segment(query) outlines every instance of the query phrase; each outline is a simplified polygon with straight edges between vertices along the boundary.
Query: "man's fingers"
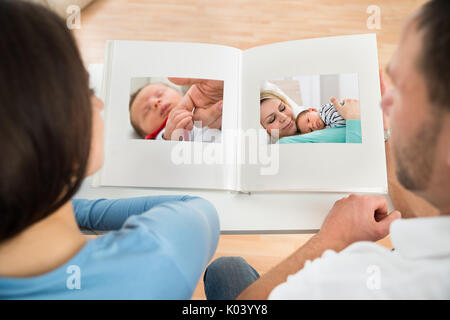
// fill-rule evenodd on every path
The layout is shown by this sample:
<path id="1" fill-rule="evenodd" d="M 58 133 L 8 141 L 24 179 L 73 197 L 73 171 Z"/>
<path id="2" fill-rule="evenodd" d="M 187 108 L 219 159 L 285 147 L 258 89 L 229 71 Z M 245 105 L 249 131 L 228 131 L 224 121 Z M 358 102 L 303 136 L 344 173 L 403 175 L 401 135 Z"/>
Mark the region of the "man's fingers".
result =
<path id="1" fill-rule="evenodd" d="M 378 231 L 380 238 L 383 238 L 389 234 L 390 228 L 391 223 L 396 220 L 401 218 L 401 214 L 400 211 L 396 210 L 387 215 L 381 219 L 377 224 Z"/>
<path id="2" fill-rule="evenodd" d="M 389 225 L 394 221 L 398 219 L 401 219 L 401 212 L 397 210 L 395 210 L 392 212 L 383 219 L 382 218 L 381 222 Z"/>
<path id="3" fill-rule="evenodd" d="M 191 112 L 194 108 L 198 109 L 200 108 L 205 109 L 209 108 L 210 105 L 215 102 L 215 100 L 213 101 L 206 95 L 200 90 L 198 86 L 191 86 L 179 103 L 176 108 L 183 108 Z"/>
<path id="4" fill-rule="evenodd" d="M 377 234 L 380 239 L 385 237 L 389 234 L 390 228 L 390 224 L 395 220 L 401 218 L 401 213 L 396 210 L 389 214 L 388 213 L 388 203 L 385 197 L 379 196 L 372 196 L 371 199 L 372 200 L 371 205 L 374 212 L 374 219 L 376 222 L 375 226 Z"/>
<path id="5" fill-rule="evenodd" d="M 213 128 L 210 126 L 218 120 L 218 119 L 222 117 L 223 101 L 221 100 L 212 106 L 208 108 L 196 108 L 194 112 L 194 118 L 193 116 L 194 121 L 201 121 L 201 127 L 203 127 L 207 126 Z M 215 128 L 220 128 L 221 124 L 220 123 L 219 127 L 216 126 Z"/>
<path id="6" fill-rule="evenodd" d="M 222 116 L 221 116 L 212 123 L 208 126 L 209 128 L 214 129 L 221 129 L 222 121 Z"/>
<path id="7" fill-rule="evenodd" d="M 371 201 L 371 208 L 374 212 L 375 214 L 375 218 L 380 217 L 387 215 L 388 211 L 388 204 L 386 198 L 385 198 L 381 196 L 372 196 L 370 197 Z"/>
<path id="8" fill-rule="evenodd" d="M 193 101 L 189 92 L 192 88 L 184 95 L 184 96 L 176 107 L 178 109 L 184 109 L 190 111 L 192 111 L 193 110 L 195 106 L 194 101 Z"/>
<path id="9" fill-rule="evenodd" d="M 185 78 L 169 77 L 168 80 L 177 85 L 191 85 L 205 81 L 204 79 L 199 79 Z"/>

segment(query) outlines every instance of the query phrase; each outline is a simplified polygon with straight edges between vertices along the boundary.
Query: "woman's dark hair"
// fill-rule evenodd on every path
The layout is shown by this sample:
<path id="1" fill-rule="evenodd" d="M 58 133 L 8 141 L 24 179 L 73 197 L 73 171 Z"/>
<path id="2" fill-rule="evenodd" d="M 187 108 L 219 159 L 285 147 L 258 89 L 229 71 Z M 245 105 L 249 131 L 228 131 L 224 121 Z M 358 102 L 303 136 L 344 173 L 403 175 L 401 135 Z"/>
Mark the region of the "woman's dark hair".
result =
<path id="1" fill-rule="evenodd" d="M 74 39 L 63 20 L 54 13 L 44 7 L 23 1 L 12 0 L 0 0 L 0 149 L 3 155 L 0 164 L 0 241 L 10 238 L 36 222 L 44 218 L 69 201 L 79 188 L 86 173 L 91 141 L 92 113 L 88 75 L 85 69 Z"/>
<path id="2" fill-rule="evenodd" d="M 450 101 L 448 97 L 450 90 L 450 20 L 449 16 L 450 10 L 450 1 L 446 0 L 433 0 L 424 4 L 420 10 L 416 18 L 417 26 L 417 30 L 423 32 L 422 47 L 418 62 L 419 66 L 425 77 L 429 98 L 433 105 L 441 111 L 450 111 Z"/>

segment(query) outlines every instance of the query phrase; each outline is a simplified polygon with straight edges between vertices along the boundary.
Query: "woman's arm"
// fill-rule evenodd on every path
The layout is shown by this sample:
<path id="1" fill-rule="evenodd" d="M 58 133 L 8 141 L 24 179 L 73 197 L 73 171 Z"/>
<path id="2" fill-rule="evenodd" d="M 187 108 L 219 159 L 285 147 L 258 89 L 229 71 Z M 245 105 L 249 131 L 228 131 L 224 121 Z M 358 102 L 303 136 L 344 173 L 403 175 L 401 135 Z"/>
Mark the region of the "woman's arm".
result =
<path id="1" fill-rule="evenodd" d="M 345 134 L 346 128 L 344 127 L 337 127 L 333 128 L 326 128 L 321 130 L 317 130 L 309 133 L 296 135 L 294 136 L 289 136 L 281 138 L 278 142 L 279 144 L 298 143 L 342 143 L 346 142 L 345 138 Z"/>
<path id="2" fill-rule="evenodd" d="M 161 203 L 150 210 L 140 215 L 134 215 L 128 219 L 120 230 L 109 233 L 111 237 L 120 234 L 119 238 L 124 238 L 128 235 L 134 234 L 134 239 L 138 239 L 138 243 L 149 249 L 141 252 L 147 251 L 152 258 L 149 262 L 162 266 L 167 265 L 168 270 L 172 270 L 176 273 L 182 274 L 184 280 L 176 285 L 185 288 L 186 284 L 192 294 L 207 264 L 213 256 L 218 243 L 220 232 L 219 219 L 215 207 L 207 200 L 197 197 L 186 197 L 181 201 L 169 201 Z"/>
<path id="3" fill-rule="evenodd" d="M 346 120 L 345 133 L 345 142 L 348 143 L 360 143 L 362 142 L 361 133 L 361 122 L 360 120 L 356 120 L 350 119 L 351 120 Z"/>
<path id="4" fill-rule="evenodd" d="M 82 199 L 73 199 L 72 202 L 74 209 L 75 217 L 80 228 L 95 230 L 116 230 L 121 228 L 126 220 L 131 216 L 135 215 L 139 215 L 161 204 L 176 201 L 185 201 L 190 199 L 193 197 L 185 196 L 149 196 L 147 197 L 140 197 L 121 199 L 108 200 L 106 199 L 90 200 Z"/>

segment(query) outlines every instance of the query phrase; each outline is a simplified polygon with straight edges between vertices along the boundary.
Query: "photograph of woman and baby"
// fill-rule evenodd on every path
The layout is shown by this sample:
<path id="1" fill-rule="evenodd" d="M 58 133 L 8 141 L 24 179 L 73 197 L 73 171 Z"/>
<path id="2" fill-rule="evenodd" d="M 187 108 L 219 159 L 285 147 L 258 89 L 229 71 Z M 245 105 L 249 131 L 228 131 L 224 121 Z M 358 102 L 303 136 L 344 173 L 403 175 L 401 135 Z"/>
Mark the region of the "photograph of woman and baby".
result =
<path id="1" fill-rule="evenodd" d="M 262 82 L 260 92 L 260 123 L 267 132 L 272 143 L 361 143 L 360 108 L 359 100 L 358 79 L 357 74 L 337 74 L 335 75 L 320 75 L 291 77 L 282 79 L 275 79 Z"/>
<path id="2" fill-rule="evenodd" d="M 268 143 L 361 143 L 360 109 L 357 74 L 338 74 L 336 75 L 324 75 L 302 76 L 268 80 L 261 83 L 259 104 L 260 108 L 260 124 L 268 135 Z M 220 80 L 188 79 L 182 78 L 146 77 L 132 79 L 130 89 L 129 111 L 130 137 L 134 139 L 192 141 L 220 143 L 221 139 L 223 95 L 224 82 Z M 210 119 L 207 123 L 195 119 Z M 211 117 L 204 116 L 210 112 Z"/>

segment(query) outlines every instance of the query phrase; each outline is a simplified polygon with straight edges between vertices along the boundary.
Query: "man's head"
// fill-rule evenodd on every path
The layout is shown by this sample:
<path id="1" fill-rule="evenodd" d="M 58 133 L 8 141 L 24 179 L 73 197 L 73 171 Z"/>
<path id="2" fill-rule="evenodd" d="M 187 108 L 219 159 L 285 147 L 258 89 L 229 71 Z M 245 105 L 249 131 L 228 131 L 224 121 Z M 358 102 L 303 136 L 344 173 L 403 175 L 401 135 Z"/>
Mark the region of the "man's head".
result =
<path id="1" fill-rule="evenodd" d="M 392 87 L 383 97 L 382 108 L 389 117 L 392 132 L 391 139 L 393 151 L 397 166 L 397 177 L 403 186 L 423 197 L 437 207 L 445 210 L 449 209 L 450 171 L 450 60 L 448 56 L 450 52 L 450 20 L 447 15 L 450 10 L 450 1 L 444 0 L 435 0 L 427 3 L 416 13 L 408 19 L 403 28 L 397 50 L 390 63 L 387 71 L 392 81 Z"/>
<path id="2" fill-rule="evenodd" d="M 130 97 L 129 109 L 130 115 L 130 121 L 133 127 L 140 137 L 144 138 L 162 126 L 162 125 L 167 118 L 170 112 L 181 100 L 183 96 L 179 91 L 163 83 L 152 83 L 140 89 Z"/>

